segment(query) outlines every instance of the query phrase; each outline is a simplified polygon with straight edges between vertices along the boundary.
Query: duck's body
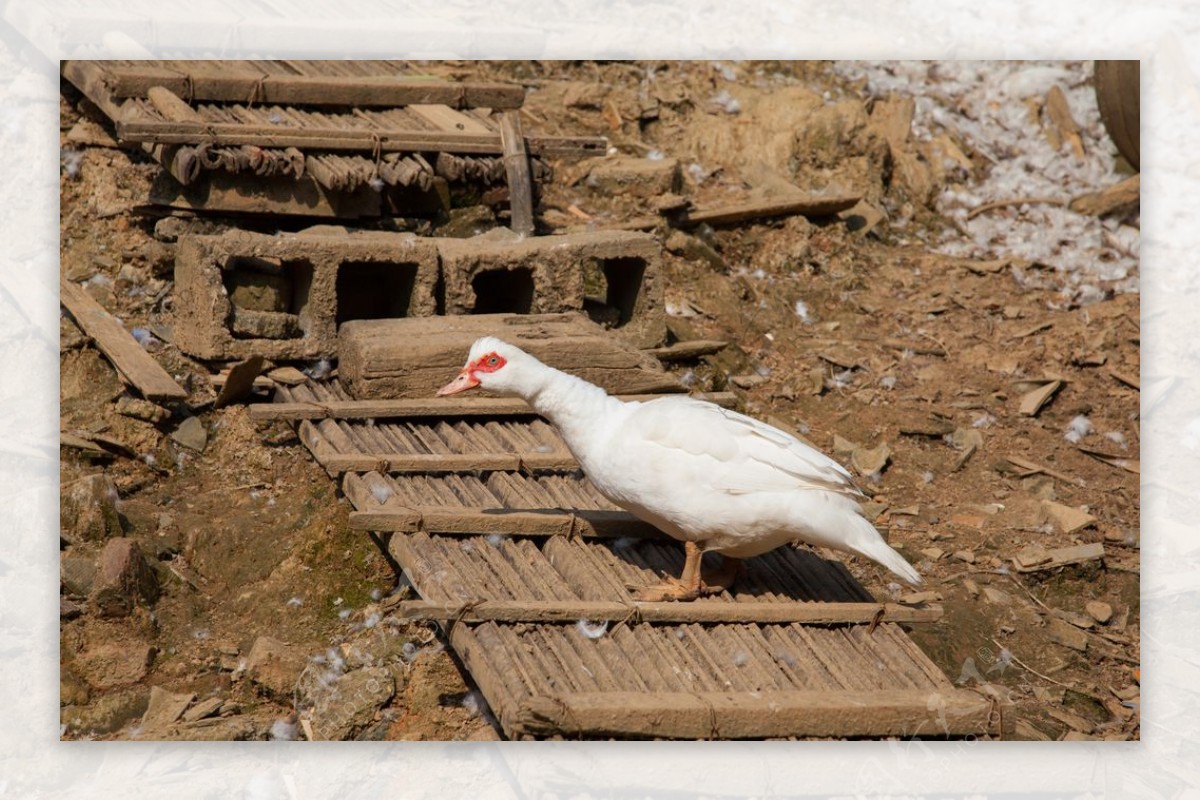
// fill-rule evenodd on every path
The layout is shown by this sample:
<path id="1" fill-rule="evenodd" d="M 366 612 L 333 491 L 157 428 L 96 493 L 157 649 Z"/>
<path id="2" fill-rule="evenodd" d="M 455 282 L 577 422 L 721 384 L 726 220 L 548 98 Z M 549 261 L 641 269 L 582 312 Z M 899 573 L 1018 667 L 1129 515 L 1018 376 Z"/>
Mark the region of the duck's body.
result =
<path id="1" fill-rule="evenodd" d="M 683 583 L 687 591 L 651 593 L 653 597 L 693 597 L 700 592 L 699 556 L 710 550 L 736 560 L 756 556 L 793 540 L 855 553 L 881 563 L 912 585 L 920 583 L 920 576 L 880 535 L 862 515 L 861 494 L 842 465 L 781 430 L 707 402 L 674 395 L 646 402 L 623 402 L 582 379 L 548 367 L 522 351 L 491 337 L 477 341 L 460 376 L 440 392 L 444 395 L 478 386 L 522 397 L 554 425 L 594 486 L 614 503 L 687 545 L 688 560 Z"/>

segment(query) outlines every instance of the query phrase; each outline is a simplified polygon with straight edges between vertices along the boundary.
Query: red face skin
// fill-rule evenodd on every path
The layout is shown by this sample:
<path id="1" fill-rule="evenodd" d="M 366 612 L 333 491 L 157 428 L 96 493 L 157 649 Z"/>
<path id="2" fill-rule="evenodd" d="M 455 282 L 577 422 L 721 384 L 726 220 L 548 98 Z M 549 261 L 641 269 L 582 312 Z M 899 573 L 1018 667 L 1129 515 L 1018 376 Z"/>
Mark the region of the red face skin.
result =
<path id="1" fill-rule="evenodd" d="M 468 390 L 480 386 L 480 381 L 476 373 L 490 373 L 498 370 L 505 366 L 506 360 L 497 353 L 493 352 L 483 355 L 473 362 L 465 366 L 456 378 L 437 392 L 437 396 L 444 396 Z"/>

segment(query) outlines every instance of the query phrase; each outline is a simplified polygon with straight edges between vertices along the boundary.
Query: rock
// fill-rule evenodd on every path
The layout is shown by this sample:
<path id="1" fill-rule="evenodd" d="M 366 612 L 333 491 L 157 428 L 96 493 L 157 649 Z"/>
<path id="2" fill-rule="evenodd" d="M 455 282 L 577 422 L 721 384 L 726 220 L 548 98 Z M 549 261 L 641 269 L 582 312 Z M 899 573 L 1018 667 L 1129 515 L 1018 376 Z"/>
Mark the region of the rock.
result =
<path id="1" fill-rule="evenodd" d="M 735 375 L 730 378 L 730 381 L 736 386 L 743 389 L 751 389 L 765 383 L 769 379 L 756 373 L 751 374 Z"/>
<path id="2" fill-rule="evenodd" d="M 395 692 L 395 683 L 389 670 L 383 667 L 372 667 L 345 674 L 316 697 L 307 699 L 314 703 L 310 718 L 316 738 L 324 740 L 343 740 L 350 739 L 370 723 L 379 709 L 391 699 Z"/>
<path id="3" fill-rule="evenodd" d="M 151 688 L 148 706 L 142 720 L 143 731 L 147 733 L 161 731 L 177 721 L 195 698 L 194 693 L 174 693 L 157 686 Z"/>
<path id="4" fill-rule="evenodd" d="M 156 424 L 170 418 L 170 411 L 147 400 L 124 396 L 117 401 L 116 408 L 117 413 L 133 418 Z"/>
<path id="5" fill-rule="evenodd" d="M 73 666 L 87 681 L 91 687 L 101 690 L 105 690 L 138 682 L 146 676 L 156 650 L 146 642 L 126 641 L 118 643 L 103 643 L 76 655 L 73 660 Z"/>
<path id="6" fill-rule="evenodd" d="M 64 598 L 60 598 L 60 621 L 68 621 L 77 618 L 83 614 L 84 608 L 80 603 Z"/>
<path id="7" fill-rule="evenodd" d="M 935 562 L 942 558 L 946 553 L 943 549 L 936 547 L 930 547 L 932 548 L 921 549 L 919 552 L 933 562 Z"/>
<path id="8" fill-rule="evenodd" d="M 991 586 L 985 585 L 982 589 L 983 595 L 987 603 L 1001 606 L 1011 604 L 1012 598 L 1007 592 Z"/>
<path id="9" fill-rule="evenodd" d="M 278 383 L 288 386 L 294 386 L 302 384 L 308 380 L 304 373 L 294 367 L 288 366 L 274 368 L 266 374 L 268 378 Z"/>
<path id="10" fill-rule="evenodd" d="M 114 482 L 106 474 L 94 474 L 61 486 L 60 491 L 60 532 L 70 542 L 101 541 L 122 535 L 122 528 L 117 506 L 119 497 Z"/>
<path id="11" fill-rule="evenodd" d="M 91 695 L 90 690 L 86 682 L 68 665 L 61 665 L 60 670 L 60 706 L 83 706 L 89 702 Z"/>
<path id="12" fill-rule="evenodd" d="M 681 177 L 678 160 L 670 158 L 655 160 L 621 156 L 590 160 L 579 167 L 588 170 L 585 185 L 608 196 L 627 196 L 653 198 L 678 191 Z"/>
<path id="13" fill-rule="evenodd" d="M 174 264 L 174 249 L 160 241 L 149 240 L 139 249 L 137 254 L 147 265 L 156 278 L 167 278 L 173 276 Z"/>
<path id="14" fill-rule="evenodd" d="M 203 700 L 197 703 L 183 713 L 182 718 L 183 722 L 188 723 L 193 722 L 216 715 L 220 710 L 224 702 L 224 699 L 214 697 Z"/>
<path id="15" fill-rule="evenodd" d="M 959 550 L 954 552 L 953 557 L 961 561 L 970 564 L 975 564 L 976 559 L 974 552 L 969 550 Z"/>
<path id="16" fill-rule="evenodd" d="M 1047 619 L 1047 632 L 1051 641 L 1077 651 L 1086 652 L 1088 639 L 1084 632 L 1068 623 L 1057 618 L 1052 617 Z"/>
<path id="17" fill-rule="evenodd" d="M 203 452 L 207 444 L 208 435 L 206 430 L 198 417 L 189 417 L 183 421 L 171 435 L 171 439 L 182 446 L 198 452 Z"/>
<path id="18" fill-rule="evenodd" d="M 673 231 L 666 241 L 665 246 L 670 252 L 689 260 L 706 262 L 715 269 L 722 272 L 727 270 L 728 266 L 720 254 L 701 239 L 681 231 Z"/>
<path id="19" fill-rule="evenodd" d="M 851 463 L 862 475 L 867 476 L 881 473 L 891 458 L 891 451 L 889 446 L 884 442 L 874 448 L 869 449 L 860 446 L 854 449 L 851 455 Z"/>
<path id="20" fill-rule="evenodd" d="M 65 316 L 60 318 L 60 353 L 69 350 L 81 347 L 87 343 L 90 338 L 82 332 L 80 328 L 68 317 Z"/>
<path id="21" fill-rule="evenodd" d="M 308 663 L 307 657 L 299 648 L 270 637 L 260 636 L 255 641 L 247 658 L 246 673 L 252 682 L 268 695 L 283 701 L 291 701 L 298 680 Z"/>
<path id="22" fill-rule="evenodd" d="M 1051 553 L 1041 545 L 1036 542 L 1027 546 L 1023 549 L 1014 557 L 1014 561 L 1019 569 L 1028 569 L 1051 562 L 1052 557 Z"/>
<path id="23" fill-rule="evenodd" d="M 609 90 L 601 84 L 590 82 L 575 82 L 567 85 L 563 98 L 563 105 L 569 108 L 600 110 Z"/>
<path id="24" fill-rule="evenodd" d="M 99 698 L 90 707 L 68 706 L 63 708 L 60 714 L 60 720 L 66 727 L 67 732 L 78 735 L 97 734 L 107 734 L 118 730 L 144 713 L 148 703 L 148 693 L 141 689 L 131 689 L 107 694 Z"/>
<path id="25" fill-rule="evenodd" d="M 1094 524 L 1097 519 L 1081 509 L 1071 507 L 1048 500 L 1043 502 L 1043 509 L 1048 520 L 1054 523 L 1059 532 L 1069 534 Z"/>
<path id="26" fill-rule="evenodd" d="M 135 540 L 125 537 L 109 540 L 101 554 L 99 574 L 92 594 L 89 599 L 92 605 L 103 617 L 116 617 L 128 615 L 137 603 L 154 604 L 160 593 L 157 576 L 145 558 Z"/>
<path id="27" fill-rule="evenodd" d="M 980 593 L 980 589 L 977 583 L 971 579 L 964 579 L 963 584 L 964 589 L 971 598 L 977 598 Z"/>
<path id="28" fill-rule="evenodd" d="M 210 717 L 190 722 L 182 722 L 170 727 L 160 736 L 153 739 L 179 741 L 233 741 L 264 740 L 272 722 L 261 715 L 256 716 L 247 714 L 216 718 Z"/>
<path id="29" fill-rule="evenodd" d="M 837 214 L 844 223 L 848 231 L 859 236 L 864 236 L 874 230 L 886 217 L 886 213 L 865 200 L 861 200 L 854 206 Z"/>
<path id="30" fill-rule="evenodd" d="M 94 588 L 98 573 L 95 558 L 71 555 L 63 555 L 60 559 L 60 582 L 62 590 L 68 596 L 79 598 L 87 598 Z"/>
<path id="31" fill-rule="evenodd" d="M 1099 601 L 1088 601 L 1085 606 L 1087 613 L 1097 622 L 1101 624 L 1106 624 L 1112 619 L 1113 613 L 1112 605 Z"/>

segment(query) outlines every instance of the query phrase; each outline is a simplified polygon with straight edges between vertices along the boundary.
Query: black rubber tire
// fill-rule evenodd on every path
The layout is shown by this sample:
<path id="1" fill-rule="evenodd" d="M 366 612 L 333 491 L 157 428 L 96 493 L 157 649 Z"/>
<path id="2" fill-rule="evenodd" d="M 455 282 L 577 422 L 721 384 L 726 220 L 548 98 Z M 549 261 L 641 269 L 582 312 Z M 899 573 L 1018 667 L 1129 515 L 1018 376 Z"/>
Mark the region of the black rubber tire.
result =
<path id="1" fill-rule="evenodd" d="M 1121 155 L 1136 169 L 1140 169 L 1140 62 L 1133 60 L 1096 60 L 1094 64 L 1094 83 L 1100 114 L 1106 129 Z"/>

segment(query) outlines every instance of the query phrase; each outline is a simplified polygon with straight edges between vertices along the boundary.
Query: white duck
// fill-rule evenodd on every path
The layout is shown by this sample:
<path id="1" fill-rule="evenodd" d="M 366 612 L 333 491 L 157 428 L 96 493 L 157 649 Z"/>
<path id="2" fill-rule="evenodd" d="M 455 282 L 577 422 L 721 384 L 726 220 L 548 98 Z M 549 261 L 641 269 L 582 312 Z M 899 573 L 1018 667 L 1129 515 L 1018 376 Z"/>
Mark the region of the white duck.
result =
<path id="1" fill-rule="evenodd" d="M 545 365 L 518 348 L 491 336 L 476 340 L 459 375 L 437 393 L 442 396 L 480 387 L 499 394 L 520 396 L 556 428 L 594 486 L 609 500 L 685 544 L 686 558 L 680 581 L 672 578 L 636 593 L 639 600 L 691 600 L 731 583 L 740 559 L 757 556 L 793 540 L 858 554 L 878 562 L 914 586 L 922 582 L 918 573 L 865 519 L 858 499 L 864 498 L 843 466 L 783 431 L 713 404 L 682 396 L 669 396 L 645 402 L 623 402 L 584 380 Z M 700 562 L 705 551 L 721 553 L 732 572 L 716 584 L 702 581 Z"/>

